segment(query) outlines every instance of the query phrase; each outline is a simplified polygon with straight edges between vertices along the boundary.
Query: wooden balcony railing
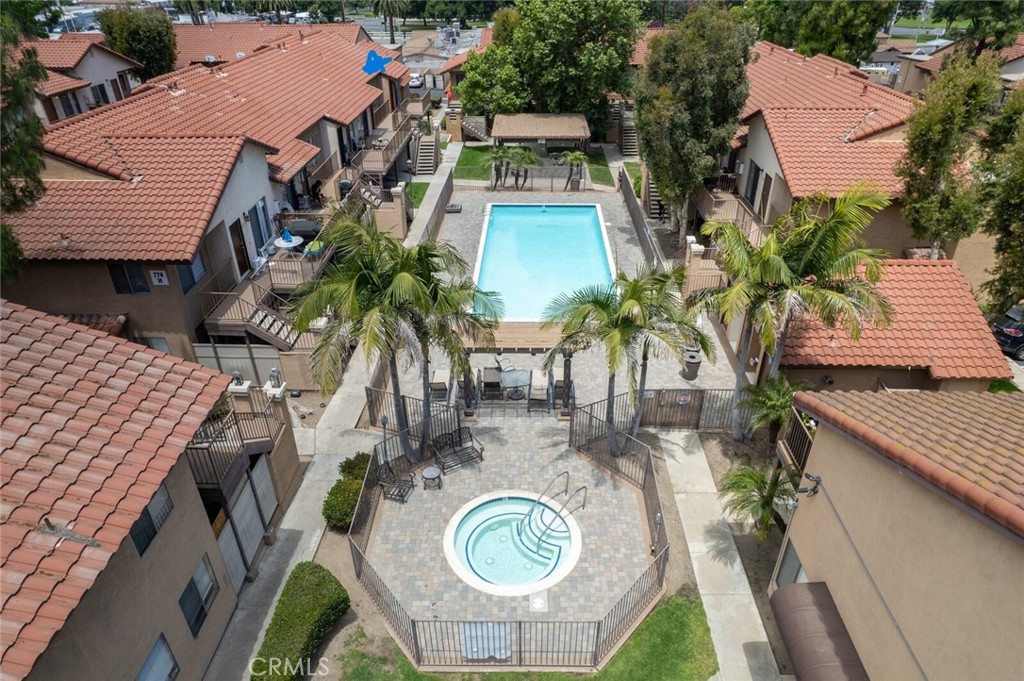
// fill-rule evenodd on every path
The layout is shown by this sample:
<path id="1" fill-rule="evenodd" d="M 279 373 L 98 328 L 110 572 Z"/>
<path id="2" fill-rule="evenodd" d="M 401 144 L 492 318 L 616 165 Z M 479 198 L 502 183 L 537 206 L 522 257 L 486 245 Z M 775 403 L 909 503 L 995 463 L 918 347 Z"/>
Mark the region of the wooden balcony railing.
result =
<path id="1" fill-rule="evenodd" d="M 706 221 L 721 221 L 730 222 L 740 228 L 754 246 L 762 245 L 768 232 L 759 217 L 745 201 L 735 193 L 724 191 L 714 186 L 710 188 L 705 185 L 699 185 L 695 194 L 698 209 Z"/>
<path id="2" fill-rule="evenodd" d="M 799 412 L 793 409 L 788 427 L 784 435 L 777 443 L 780 458 L 783 463 L 797 468 L 802 472 L 805 467 L 813 442 L 813 436 L 804 424 Z"/>

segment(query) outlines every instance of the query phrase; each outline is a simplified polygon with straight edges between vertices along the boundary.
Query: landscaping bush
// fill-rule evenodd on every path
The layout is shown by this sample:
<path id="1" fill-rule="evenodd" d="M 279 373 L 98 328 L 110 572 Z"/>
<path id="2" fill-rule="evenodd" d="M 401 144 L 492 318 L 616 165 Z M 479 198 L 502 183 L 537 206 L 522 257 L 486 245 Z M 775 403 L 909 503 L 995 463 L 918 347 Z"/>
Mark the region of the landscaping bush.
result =
<path id="1" fill-rule="evenodd" d="M 447 116 L 443 116 L 441 120 L 440 126 L 441 130 L 446 130 L 447 128 Z"/>
<path id="2" fill-rule="evenodd" d="M 442 96 L 435 96 L 431 98 L 431 103 L 433 108 L 439 108 L 441 104 L 442 100 Z"/>
<path id="3" fill-rule="evenodd" d="M 339 466 L 339 472 L 344 479 L 349 480 L 355 479 L 362 481 L 365 477 L 370 460 L 370 454 L 366 452 L 359 452 L 353 457 L 342 462 Z"/>
<path id="4" fill-rule="evenodd" d="M 350 527 L 363 483 L 370 460 L 370 453 L 360 452 L 339 464 L 339 472 L 342 476 L 333 486 L 325 499 L 322 512 L 329 527 L 338 531 L 347 532 Z"/>
<path id="5" fill-rule="evenodd" d="M 350 607 L 350 599 L 345 589 L 335 576 L 323 566 L 313 562 L 300 562 L 292 571 L 282 591 L 258 654 L 250 667 L 252 681 L 292 681 L 306 677 L 306 672 L 318 670 L 319 660 L 313 659 L 324 638 Z"/>
<path id="6" fill-rule="evenodd" d="M 637 198 L 642 200 L 642 175 L 637 175 L 632 178 L 632 186 Z"/>
<path id="7" fill-rule="evenodd" d="M 362 479 L 339 479 L 330 490 L 323 504 L 323 515 L 329 527 L 342 532 L 347 532 L 350 528 L 356 507 L 362 487 Z"/>

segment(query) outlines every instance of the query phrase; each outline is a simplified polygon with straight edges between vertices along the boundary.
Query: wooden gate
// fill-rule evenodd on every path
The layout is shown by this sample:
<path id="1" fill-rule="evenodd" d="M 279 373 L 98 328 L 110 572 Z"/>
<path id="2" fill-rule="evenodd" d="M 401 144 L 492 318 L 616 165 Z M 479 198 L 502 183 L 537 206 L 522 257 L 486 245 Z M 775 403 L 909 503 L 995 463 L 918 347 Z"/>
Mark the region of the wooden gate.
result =
<path id="1" fill-rule="evenodd" d="M 644 391 L 643 399 L 643 410 L 640 423 L 641 427 L 652 426 L 671 428 L 697 429 L 700 424 L 704 394 L 704 390 L 672 389 L 656 389 Z"/>

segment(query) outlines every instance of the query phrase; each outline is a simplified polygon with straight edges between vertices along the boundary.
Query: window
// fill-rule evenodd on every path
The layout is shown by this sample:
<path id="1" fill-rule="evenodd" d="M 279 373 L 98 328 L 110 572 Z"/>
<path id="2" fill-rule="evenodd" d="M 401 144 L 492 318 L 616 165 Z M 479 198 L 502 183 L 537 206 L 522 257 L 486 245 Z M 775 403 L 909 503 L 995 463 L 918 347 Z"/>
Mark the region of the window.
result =
<path id="1" fill-rule="evenodd" d="M 109 272 L 116 292 L 120 294 L 133 294 L 148 293 L 149 289 L 145 272 L 141 265 L 128 263 L 113 263 L 108 265 Z"/>
<path id="2" fill-rule="evenodd" d="M 117 79 L 120 85 L 122 93 L 122 97 L 128 97 L 132 88 L 128 76 L 126 72 L 122 72 L 118 74 Z"/>
<path id="3" fill-rule="evenodd" d="M 164 636 L 161 634 L 151 650 L 145 662 L 136 677 L 136 681 L 167 681 L 175 679 L 179 672 L 179 668 Z"/>
<path id="4" fill-rule="evenodd" d="M 153 349 L 169 354 L 171 354 L 166 338 L 162 337 L 133 337 L 132 341 Z"/>
<path id="5" fill-rule="evenodd" d="M 173 504 L 165 485 L 161 484 L 153 498 L 141 514 L 139 519 L 134 523 L 130 531 L 130 535 L 141 557 L 144 553 L 169 515 L 173 508 Z"/>
<path id="6" fill-rule="evenodd" d="M 193 636 L 197 636 L 207 616 L 210 607 L 218 592 L 218 586 L 208 559 L 205 554 L 193 574 L 179 600 L 179 604 L 191 631 Z"/>
<path id="7" fill-rule="evenodd" d="M 110 103 L 109 97 L 105 85 L 101 83 L 97 85 L 93 85 L 90 89 L 95 105 L 98 106 Z"/>
<path id="8" fill-rule="evenodd" d="M 73 93 L 64 93 L 59 96 L 59 100 L 65 117 L 69 117 L 81 113 L 76 95 Z"/>
<path id="9" fill-rule="evenodd" d="M 807 582 L 806 574 L 803 571 L 801 562 L 791 541 L 787 541 L 781 562 L 776 577 L 776 583 L 779 587 L 798 582 Z"/>
<path id="10" fill-rule="evenodd" d="M 202 260 L 201 254 L 197 254 L 191 265 L 180 265 L 176 266 L 179 281 L 183 293 L 187 293 L 192 287 L 206 275 L 206 271 L 205 266 Z"/>

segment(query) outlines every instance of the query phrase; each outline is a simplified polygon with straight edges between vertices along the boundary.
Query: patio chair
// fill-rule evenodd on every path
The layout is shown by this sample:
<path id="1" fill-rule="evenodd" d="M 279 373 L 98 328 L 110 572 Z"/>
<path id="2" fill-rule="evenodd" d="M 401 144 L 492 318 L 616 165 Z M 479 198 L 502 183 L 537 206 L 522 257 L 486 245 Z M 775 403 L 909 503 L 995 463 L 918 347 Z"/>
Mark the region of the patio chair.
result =
<path id="1" fill-rule="evenodd" d="M 516 370 L 514 366 L 509 358 L 499 356 L 495 356 L 495 361 L 500 371 L 504 372 Z"/>
<path id="2" fill-rule="evenodd" d="M 533 370 L 531 374 L 527 403 L 527 411 L 543 410 L 549 413 L 552 400 L 552 382 L 550 373 L 539 370 Z"/>
<path id="3" fill-rule="evenodd" d="M 480 370 L 479 382 L 483 400 L 491 400 L 500 401 L 502 398 L 501 375 L 500 369 L 493 367 L 486 367 Z"/>
<path id="4" fill-rule="evenodd" d="M 431 400 L 441 400 L 447 405 L 450 393 L 451 379 L 449 370 L 436 370 L 432 372 L 432 377 L 429 384 L 431 396 Z"/>
<path id="5" fill-rule="evenodd" d="M 484 447 L 472 434 L 470 428 L 463 426 L 454 431 L 436 436 L 432 441 L 436 463 L 444 473 L 468 464 L 475 463 L 483 460 Z"/>
<path id="6" fill-rule="evenodd" d="M 414 481 L 415 474 L 410 474 L 409 479 L 399 478 L 388 463 L 382 463 L 378 470 L 378 481 L 383 490 L 384 499 L 398 501 L 405 504 L 414 487 Z"/>

